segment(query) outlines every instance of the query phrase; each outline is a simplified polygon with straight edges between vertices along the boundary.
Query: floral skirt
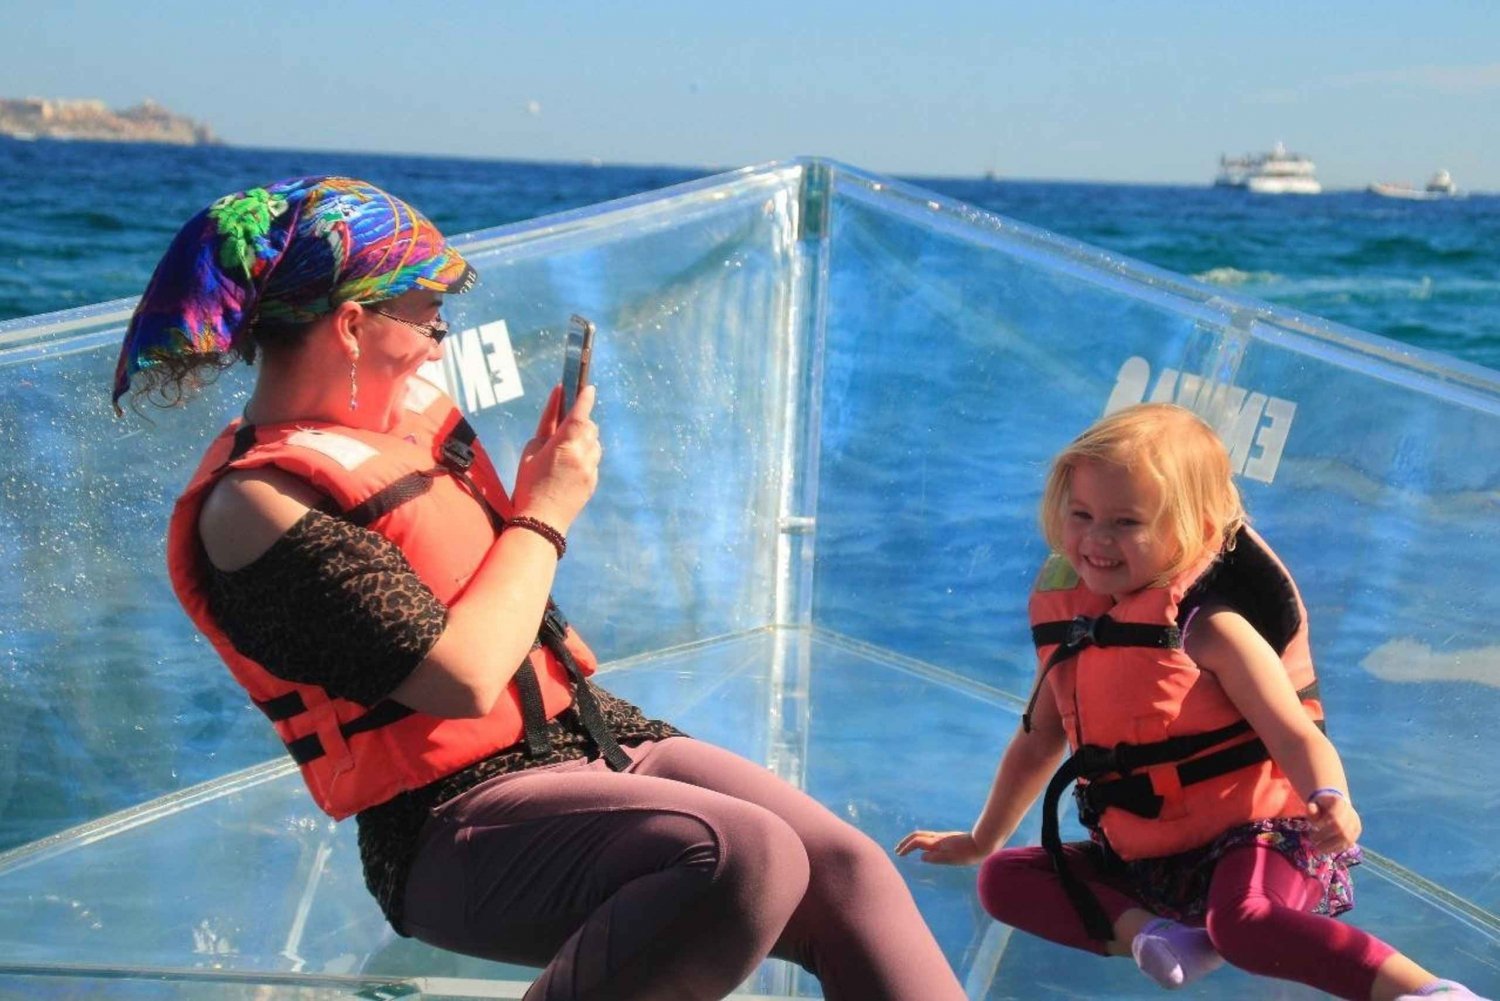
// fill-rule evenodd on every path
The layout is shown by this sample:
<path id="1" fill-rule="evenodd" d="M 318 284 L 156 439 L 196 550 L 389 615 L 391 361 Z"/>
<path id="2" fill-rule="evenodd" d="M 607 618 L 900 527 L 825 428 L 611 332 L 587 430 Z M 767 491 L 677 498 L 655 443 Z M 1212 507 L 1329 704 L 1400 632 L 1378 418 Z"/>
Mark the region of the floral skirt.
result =
<path id="1" fill-rule="evenodd" d="M 1208 845 L 1171 856 L 1133 861 L 1116 861 L 1125 880 L 1146 908 L 1159 915 L 1188 923 L 1200 923 L 1206 911 L 1209 886 L 1217 861 L 1230 850 L 1249 844 L 1265 845 L 1283 855 L 1294 867 L 1323 885 L 1323 897 L 1311 913 L 1335 916 L 1354 907 L 1353 881 L 1348 869 L 1361 862 L 1361 852 L 1357 846 L 1334 855 L 1319 854 L 1313 846 L 1309 822 L 1303 818 L 1282 818 L 1258 821 L 1230 828 Z"/>

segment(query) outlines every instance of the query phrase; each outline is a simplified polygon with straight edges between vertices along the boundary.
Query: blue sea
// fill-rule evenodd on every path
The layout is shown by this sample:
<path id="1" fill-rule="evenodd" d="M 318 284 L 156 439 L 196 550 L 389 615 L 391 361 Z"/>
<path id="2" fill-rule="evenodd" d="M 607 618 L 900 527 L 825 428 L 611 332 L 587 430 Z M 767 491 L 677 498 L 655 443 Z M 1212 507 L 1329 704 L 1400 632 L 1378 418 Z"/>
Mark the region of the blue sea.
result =
<path id="1" fill-rule="evenodd" d="M 1491 368 L 1500 368 L 1500 196 L 1427 203 L 1391 201 L 1358 191 L 1307 197 L 1270 197 L 1214 188 L 914 177 L 904 179 L 1005 216 L 1220 286 Z M 213 198 L 232 190 L 287 176 L 334 172 L 364 177 L 414 202 L 452 236 L 672 185 L 717 172 L 707 167 L 587 165 L 211 147 L 185 148 L 0 139 L 0 321 L 137 295 L 177 226 Z M 67 766 L 40 754 L 22 754 L 20 773 L 0 775 L 0 851 L 140 801 L 144 791 L 120 775 L 71 785 Z M 221 718 L 243 713 L 243 706 L 213 697 L 196 708 L 202 718 L 181 720 L 188 732 L 212 732 Z M 120 740 L 128 742 L 130 721 L 123 719 Z M 220 747 L 226 761 L 238 752 Z"/>
<path id="2" fill-rule="evenodd" d="M 1354 190 L 1308 197 L 1258 196 L 1239 190 L 1196 187 L 912 177 L 906 180 L 1007 217 L 1246 294 L 1493 368 L 1500 368 L 1500 194 L 1436 202 L 1402 202 Z M 336 172 L 366 178 L 415 203 L 452 236 L 663 187 L 717 172 L 717 168 L 682 166 L 604 166 L 367 154 L 10 140 L 0 140 L 0 320 L 138 295 L 177 225 L 222 193 L 281 177 Z"/>

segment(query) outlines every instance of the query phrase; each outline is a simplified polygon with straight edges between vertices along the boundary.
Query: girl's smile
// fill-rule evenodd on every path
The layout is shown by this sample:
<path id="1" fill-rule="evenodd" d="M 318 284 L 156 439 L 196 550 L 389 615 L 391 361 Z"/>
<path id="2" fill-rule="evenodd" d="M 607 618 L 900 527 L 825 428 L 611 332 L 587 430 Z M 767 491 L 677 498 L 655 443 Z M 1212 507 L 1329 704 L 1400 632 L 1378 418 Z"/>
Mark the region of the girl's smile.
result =
<path id="1" fill-rule="evenodd" d="M 1085 459 L 1073 468 L 1069 482 L 1069 498 L 1063 525 L 1063 552 L 1090 591 L 1119 598 L 1156 582 L 1172 564 L 1177 554 L 1173 542 L 1158 528 L 1162 503 L 1160 487 L 1146 473 L 1113 463 Z"/>

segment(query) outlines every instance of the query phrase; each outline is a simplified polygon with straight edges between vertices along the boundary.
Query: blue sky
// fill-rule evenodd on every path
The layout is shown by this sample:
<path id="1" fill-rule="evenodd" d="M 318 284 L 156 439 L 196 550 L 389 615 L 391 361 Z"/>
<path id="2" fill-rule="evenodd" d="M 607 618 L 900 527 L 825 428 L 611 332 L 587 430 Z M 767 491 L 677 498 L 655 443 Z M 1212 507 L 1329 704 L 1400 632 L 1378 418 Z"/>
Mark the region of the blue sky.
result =
<path id="1" fill-rule="evenodd" d="M 1375 180 L 1422 180 L 1442 166 L 1465 188 L 1500 190 L 1500 4 L 1490 0 L 1211 3 L 1156 0 L 1122 2 L 762 2 L 455 0 L 431 5 L 383 0 L 222 5 L 181 0 L 90 2 L 0 0 L 0 96 L 97 97 L 118 108 L 149 97 L 206 123 L 235 145 L 727 167 L 807 153 L 830 156 L 876 171 L 905 175 L 955 175 L 1193 183 L 1210 181 L 1220 154 L 1265 149 L 1278 139 L 1316 159 L 1325 186 L 1354 188 Z"/>

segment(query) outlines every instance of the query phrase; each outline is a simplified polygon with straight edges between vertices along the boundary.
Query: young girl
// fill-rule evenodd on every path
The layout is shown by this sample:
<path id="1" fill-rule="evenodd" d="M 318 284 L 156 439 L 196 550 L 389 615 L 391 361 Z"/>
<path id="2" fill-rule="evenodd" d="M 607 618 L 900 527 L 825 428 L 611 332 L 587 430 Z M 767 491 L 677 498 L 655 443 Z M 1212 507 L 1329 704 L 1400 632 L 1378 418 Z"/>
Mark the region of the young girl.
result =
<path id="1" fill-rule="evenodd" d="M 1143 404 L 1102 419 L 1068 446 L 1053 463 L 1042 502 L 1041 525 L 1054 554 L 1039 577 L 1029 605 L 1040 665 L 1030 705 L 1003 756 L 989 797 L 972 832 L 913 831 L 895 849 L 943 865 L 983 862 L 977 884 L 983 906 L 998 920 L 1059 943 L 1107 955 L 1132 955 L 1141 971 L 1166 988 L 1180 987 L 1227 961 L 1252 973 L 1293 980 L 1348 999 L 1477 998 L 1464 986 L 1437 978 L 1387 944 L 1332 917 L 1353 906 L 1349 867 L 1359 861 L 1359 820 L 1338 753 L 1324 735 L 1302 601 L 1285 568 L 1247 524 L 1225 450 L 1215 433 L 1191 412 L 1171 404 Z M 1062 845 L 1057 832 L 1057 800 L 1075 779 L 1080 818 L 1092 833 L 1091 841 Z M 1044 789 L 1043 846 L 999 850 Z M 1075 751 L 1053 776 L 1066 747 Z"/>

